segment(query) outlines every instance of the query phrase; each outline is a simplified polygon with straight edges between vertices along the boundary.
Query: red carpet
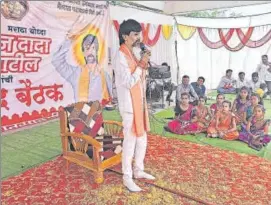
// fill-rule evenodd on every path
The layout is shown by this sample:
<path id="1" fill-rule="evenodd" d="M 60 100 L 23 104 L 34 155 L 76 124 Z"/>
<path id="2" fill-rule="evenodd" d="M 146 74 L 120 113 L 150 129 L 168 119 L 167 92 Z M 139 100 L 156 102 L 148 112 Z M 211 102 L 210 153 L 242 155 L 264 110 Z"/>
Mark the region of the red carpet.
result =
<path id="1" fill-rule="evenodd" d="M 146 170 L 158 177 L 154 184 L 192 196 L 214 205 L 271 205 L 271 162 L 255 156 L 242 155 L 232 152 L 222 150 L 209 146 L 205 146 L 157 136 L 149 136 L 149 140 L 148 151 L 146 161 Z M 84 205 L 99 204 L 104 205 L 119 204 L 140 205 L 165 204 L 169 205 L 180 204 L 201 204 L 192 200 L 143 183 L 137 183 L 146 190 L 142 193 L 129 193 L 122 185 L 121 176 L 109 171 L 105 172 L 105 181 L 102 185 L 98 186 L 94 184 L 91 172 L 76 165 L 71 165 L 68 171 L 65 170 L 65 163 L 61 156 L 54 160 L 46 163 L 36 168 L 31 169 L 18 176 L 12 177 L 2 182 L 2 204 L 17 205 L 15 204 L 48 205 L 56 204 L 59 205 Z"/>

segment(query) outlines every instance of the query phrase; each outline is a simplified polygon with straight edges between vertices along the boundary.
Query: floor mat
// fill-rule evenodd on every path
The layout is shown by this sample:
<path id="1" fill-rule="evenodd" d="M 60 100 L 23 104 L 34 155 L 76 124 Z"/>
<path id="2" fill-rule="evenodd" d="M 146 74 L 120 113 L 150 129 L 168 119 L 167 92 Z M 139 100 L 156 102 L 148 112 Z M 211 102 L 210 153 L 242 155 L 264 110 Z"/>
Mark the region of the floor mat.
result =
<path id="1" fill-rule="evenodd" d="M 147 172 L 151 173 L 157 177 L 153 184 L 175 191 L 178 194 L 174 194 L 159 188 L 140 182 L 137 183 L 146 190 L 141 193 L 129 193 L 122 185 L 121 176 L 113 172 L 105 171 L 105 182 L 101 185 L 97 186 L 90 171 L 74 164 L 70 166 L 69 170 L 65 170 L 65 162 L 61 156 L 40 166 L 29 170 L 17 176 L 12 177 L 2 182 L 2 204 L 8 204 L 13 205 L 18 204 L 45 205 L 53 204 L 64 205 L 68 204 L 74 205 L 95 204 L 99 205 L 112 204 L 146 205 L 153 204 L 168 204 L 172 205 L 176 204 L 201 204 L 188 198 L 182 197 L 181 192 L 190 196 L 201 200 L 207 204 L 222 205 L 270 205 L 271 197 L 271 162 L 255 156 L 244 155 L 233 152 L 222 150 L 211 146 L 201 145 L 163 137 L 156 135 L 149 135 L 147 156 L 145 162 Z M 120 166 L 113 168 L 120 171 Z"/>

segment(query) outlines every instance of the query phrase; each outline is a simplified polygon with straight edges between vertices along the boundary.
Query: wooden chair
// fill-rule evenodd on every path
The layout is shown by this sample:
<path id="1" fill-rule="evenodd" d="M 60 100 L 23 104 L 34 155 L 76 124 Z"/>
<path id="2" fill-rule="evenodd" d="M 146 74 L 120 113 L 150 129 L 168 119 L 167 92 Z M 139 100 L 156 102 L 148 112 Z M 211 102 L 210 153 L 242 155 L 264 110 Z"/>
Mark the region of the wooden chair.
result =
<path id="1" fill-rule="evenodd" d="M 76 163 L 76 164 L 84 167 L 94 172 L 94 178 L 96 183 L 102 183 L 104 179 L 103 175 L 103 171 L 107 169 L 120 163 L 121 161 L 121 152 L 119 149 L 118 153 L 114 153 L 114 156 L 108 158 L 104 157 L 106 153 L 110 152 L 112 154 L 112 149 L 115 147 L 114 142 L 121 143 L 121 149 L 122 147 L 123 135 L 122 131 L 123 131 L 122 123 L 114 121 L 109 121 L 103 120 L 102 125 L 104 132 L 100 135 L 93 136 L 86 134 L 82 132 L 80 133 L 71 131 L 69 124 L 70 118 L 66 108 L 62 108 L 59 112 L 60 122 L 60 126 L 63 156 L 66 160 L 66 164 L 67 170 L 70 162 Z M 80 102 L 67 107 L 72 108 L 78 112 L 78 107 L 83 108 L 88 103 Z M 93 113 L 93 106 L 99 107 L 96 111 L 101 112 L 101 107 L 98 102 L 94 102 L 90 107 L 91 107 Z M 81 115 L 78 114 L 80 119 Z M 108 140 L 110 142 L 108 145 Z"/>

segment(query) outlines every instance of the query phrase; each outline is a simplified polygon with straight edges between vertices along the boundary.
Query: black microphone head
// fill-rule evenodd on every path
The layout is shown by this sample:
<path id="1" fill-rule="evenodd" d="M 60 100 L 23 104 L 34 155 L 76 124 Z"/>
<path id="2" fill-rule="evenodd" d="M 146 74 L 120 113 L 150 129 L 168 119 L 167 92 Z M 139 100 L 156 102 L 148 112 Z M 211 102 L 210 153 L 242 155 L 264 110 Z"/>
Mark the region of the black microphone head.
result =
<path id="1" fill-rule="evenodd" d="M 144 44 L 144 43 L 141 42 L 140 45 L 140 49 L 143 51 L 145 51 L 146 47 Z"/>

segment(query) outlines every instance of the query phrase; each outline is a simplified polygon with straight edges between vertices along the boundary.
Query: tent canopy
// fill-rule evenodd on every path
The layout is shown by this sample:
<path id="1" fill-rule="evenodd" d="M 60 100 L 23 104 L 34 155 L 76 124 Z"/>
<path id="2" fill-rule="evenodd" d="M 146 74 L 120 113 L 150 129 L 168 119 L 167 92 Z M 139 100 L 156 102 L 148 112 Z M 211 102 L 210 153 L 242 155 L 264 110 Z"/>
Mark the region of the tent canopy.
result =
<path id="1" fill-rule="evenodd" d="M 172 15 L 178 15 L 178 14 L 190 12 L 195 11 L 199 11 L 215 9 L 231 8 L 236 7 L 252 5 L 258 4 L 271 3 L 268 1 L 130 1 L 132 2 L 146 7 L 152 9 L 160 10 L 161 11 L 165 14 Z"/>

